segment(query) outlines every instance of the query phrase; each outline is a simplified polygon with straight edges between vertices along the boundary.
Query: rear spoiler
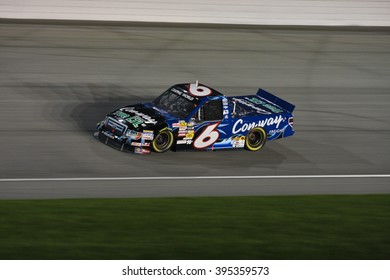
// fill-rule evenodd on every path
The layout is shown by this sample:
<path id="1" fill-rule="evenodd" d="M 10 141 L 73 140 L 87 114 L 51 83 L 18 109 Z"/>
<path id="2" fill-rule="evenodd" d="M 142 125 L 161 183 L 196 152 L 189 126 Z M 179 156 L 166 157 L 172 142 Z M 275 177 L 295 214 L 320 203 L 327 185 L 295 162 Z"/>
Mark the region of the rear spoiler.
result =
<path id="1" fill-rule="evenodd" d="M 296 106 L 292 104 L 280 98 L 279 98 L 272 94 L 260 88 L 259 88 L 256 95 L 268 101 L 291 113 L 292 112 L 294 111 L 295 107 Z"/>

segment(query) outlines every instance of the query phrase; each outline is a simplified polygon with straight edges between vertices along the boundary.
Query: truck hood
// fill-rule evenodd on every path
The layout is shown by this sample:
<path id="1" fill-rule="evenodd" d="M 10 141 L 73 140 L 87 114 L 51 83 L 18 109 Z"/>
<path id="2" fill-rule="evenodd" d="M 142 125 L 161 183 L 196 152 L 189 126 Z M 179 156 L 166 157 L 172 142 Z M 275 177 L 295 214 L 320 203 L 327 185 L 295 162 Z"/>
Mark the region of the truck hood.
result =
<path id="1" fill-rule="evenodd" d="M 146 103 L 147 104 L 141 104 L 129 105 L 114 111 L 108 117 L 112 117 L 124 124 L 130 129 L 134 130 L 141 131 L 145 129 L 152 129 L 156 127 L 165 125 L 166 121 L 170 116 L 165 114 L 159 111 L 150 104 Z"/>

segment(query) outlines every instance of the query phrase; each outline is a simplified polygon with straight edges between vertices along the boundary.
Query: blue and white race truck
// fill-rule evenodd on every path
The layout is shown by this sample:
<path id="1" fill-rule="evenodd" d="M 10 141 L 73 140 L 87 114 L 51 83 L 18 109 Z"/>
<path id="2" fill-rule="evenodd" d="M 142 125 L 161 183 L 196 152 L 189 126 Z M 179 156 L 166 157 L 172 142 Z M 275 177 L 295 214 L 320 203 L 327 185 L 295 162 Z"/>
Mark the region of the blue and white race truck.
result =
<path id="1" fill-rule="evenodd" d="M 118 148 L 123 151 L 130 151 L 142 154 L 146 154 L 152 151 L 160 153 L 170 150 L 212 150 L 236 148 L 244 148 L 251 151 L 258 151 L 269 141 L 294 135 L 293 118 L 292 113 L 295 106 L 280 98 L 262 89 L 258 90 L 256 95 L 228 97 L 210 87 L 197 83 L 190 83 L 178 84 L 171 87 L 153 101 L 131 105 L 118 109 L 107 115 L 105 119 L 98 123 L 94 136 L 104 143 Z"/>

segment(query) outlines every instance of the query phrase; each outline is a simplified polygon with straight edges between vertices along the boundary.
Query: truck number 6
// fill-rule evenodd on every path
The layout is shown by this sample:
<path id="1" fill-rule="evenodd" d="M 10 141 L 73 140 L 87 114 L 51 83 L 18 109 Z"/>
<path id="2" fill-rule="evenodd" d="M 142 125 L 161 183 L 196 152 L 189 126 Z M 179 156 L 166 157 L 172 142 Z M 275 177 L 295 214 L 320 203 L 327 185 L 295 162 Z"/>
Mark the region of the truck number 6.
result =
<path id="1" fill-rule="evenodd" d="M 198 97 L 204 97 L 210 95 L 212 92 L 212 90 L 207 87 L 199 85 L 197 84 L 199 83 L 194 83 L 196 84 L 190 84 L 189 86 L 189 90 L 191 94 L 192 95 Z"/>
<path id="2" fill-rule="evenodd" d="M 210 146 L 215 143 L 218 139 L 220 135 L 218 131 L 216 129 L 219 124 L 219 122 L 214 124 L 207 126 L 205 130 L 195 139 L 194 143 L 194 147 L 198 149 L 203 149 Z"/>

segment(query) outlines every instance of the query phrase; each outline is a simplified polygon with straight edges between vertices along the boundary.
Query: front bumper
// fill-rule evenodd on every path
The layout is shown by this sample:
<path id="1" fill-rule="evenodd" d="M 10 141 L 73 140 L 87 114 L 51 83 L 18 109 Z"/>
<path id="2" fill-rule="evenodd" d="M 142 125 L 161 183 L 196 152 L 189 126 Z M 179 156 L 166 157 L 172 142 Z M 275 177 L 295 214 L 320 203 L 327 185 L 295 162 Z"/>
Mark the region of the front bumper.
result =
<path id="1" fill-rule="evenodd" d="M 105 129 L 105 124 L 99 123 L 96 130 L 93 135 L 97 139 L 101 142 L 111 147 L 121 151 L 126 152 L 141 154 L 148 154 L 151 152 L 150 148 L 152 140 L 147 140 L 142 137 L 136 140 L 131 138 L 124 135 L 117 135 L 113 132 Z"/>

